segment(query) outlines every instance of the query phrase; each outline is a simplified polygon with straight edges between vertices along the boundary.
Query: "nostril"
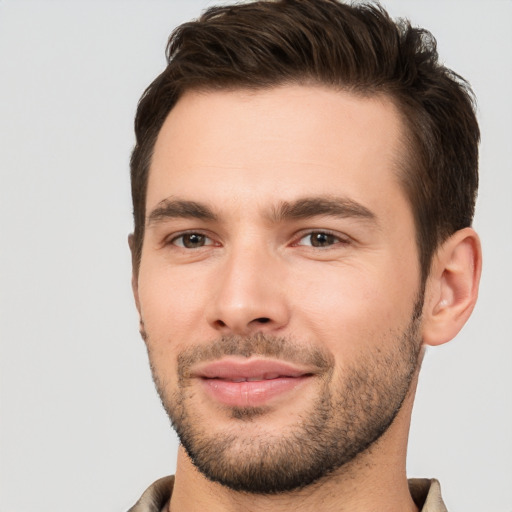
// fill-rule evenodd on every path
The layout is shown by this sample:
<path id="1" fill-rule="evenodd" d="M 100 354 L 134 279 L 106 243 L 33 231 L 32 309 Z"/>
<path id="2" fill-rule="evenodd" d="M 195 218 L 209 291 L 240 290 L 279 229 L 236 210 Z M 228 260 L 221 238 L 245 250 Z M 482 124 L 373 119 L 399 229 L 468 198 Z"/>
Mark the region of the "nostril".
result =
<path id="1" fill-rule="evenodd" d="M 241 329 L 243 330 L 250 327 L 256 324 L 264 324 L 271 323 L 271 319 L 267 317 L 260 317 L 252 320 L 249 324 L 237 325 L 235 321 L 233 324 L 224 321 L 220 319 L 215 320 L 214 323 L 215 328 L 219 329 L 223 329 L 227 328 L 235 330 Z"/>

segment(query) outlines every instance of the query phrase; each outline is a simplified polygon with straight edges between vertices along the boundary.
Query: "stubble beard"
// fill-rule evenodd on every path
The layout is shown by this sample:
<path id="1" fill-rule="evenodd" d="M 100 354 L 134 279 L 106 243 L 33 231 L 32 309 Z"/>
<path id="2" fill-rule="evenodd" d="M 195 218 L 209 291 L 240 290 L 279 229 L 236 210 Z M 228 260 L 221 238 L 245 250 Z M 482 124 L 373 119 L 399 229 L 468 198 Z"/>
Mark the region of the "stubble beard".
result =
<path id="1" fill-rule="evenodd" d="M 223 337 L 208 345 L 186 349 L 178 358 L 178 388 L 170 392 L 152 364 L 153 378 L 162 403 L 181 442 L 192 462 L 205 477 L 236 491 L 259 494 L 274 494 L 292 491 L 308 486 L 342 467 L 364 452 L 387 431 L 400 410 L 418 368 L 421 345 L 419 333 L 419 312 L 422 306 L 418 300 L 410 323 L 404 331 L 392 334 L 394 342 L 381 345 L 390 347 L 386 351 L 379 347 L 372 353 L 361 355 L 353 365 L 343 369 L 342 375 L 335 377 L 334 359 L 331 354 L 317 349 L 306 348 L 291 340 L 260 334 L 243 338 L 232 336 Z M 230 412 L 234 425 L 229 430 L 219 431 L 194 405 L 194 395 L 188 379 L 189 368 L 197 362 L 217 359 L 229 355 L 248 357 L 255 355 L 315 365 L 319 370 L 317 399 L 285 430 L 272 435 L 264 429 L 257 435 L 251 424 L 251 436 L 243 436 L 244 427 L 249 423 L 260 420 L 264 425 L 265 407 L 251 408 L 232 407 Z"/>

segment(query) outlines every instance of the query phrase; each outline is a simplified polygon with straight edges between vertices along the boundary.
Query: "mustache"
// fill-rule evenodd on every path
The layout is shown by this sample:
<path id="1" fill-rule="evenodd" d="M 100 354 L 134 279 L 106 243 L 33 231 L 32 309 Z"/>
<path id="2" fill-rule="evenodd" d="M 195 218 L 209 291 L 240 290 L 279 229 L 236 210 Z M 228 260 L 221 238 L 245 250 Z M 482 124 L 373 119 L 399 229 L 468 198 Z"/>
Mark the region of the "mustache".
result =
<path id="1" fill-rule="evenodd" d="M 320 373 L 330 370 L 334 365 L 334 356 L 324 348 L 312 347 L 306 344 L 298 342 L 289 338 L 274 336 L 262 333 L 247 336 L 229 335 L 223 336 L 205 345 L 197 345 L 186 348 L 178 355 L 177 362 L 179 378 L 189 378 L 191 368 L 196 364 L 215 361 L 228 356 L 237 356 L 245 358 L 256 356 L 281 360 L 314 368 Z"/>

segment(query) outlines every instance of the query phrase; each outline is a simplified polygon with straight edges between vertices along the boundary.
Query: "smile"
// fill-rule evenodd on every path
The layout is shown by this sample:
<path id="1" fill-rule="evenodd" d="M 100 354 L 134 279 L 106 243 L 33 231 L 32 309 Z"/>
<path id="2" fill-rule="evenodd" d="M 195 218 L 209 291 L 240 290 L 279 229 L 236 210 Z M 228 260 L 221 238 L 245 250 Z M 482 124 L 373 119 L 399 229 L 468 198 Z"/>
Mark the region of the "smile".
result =
<path id="1" fill-rule="evenodd" d="M 207 364 L 197 369 L 193 375 L 200 380 L 206 394 L 214 401 L 230 407 L 260 407 L 278 399 L 283 399 L 311 378 L 313 374 L 310 369 L 304 369 L 284 362 L 260 359 L 256 360 L 225 359 Z"/>
<path id="2" fill-rule="evenodd" d="M 281 377 L 285 377 L 278 374 L 275 374 L 271 375 L 266 375 L 251 377 L 246 377 L 227 379 L 233 382 L 253 382 L 267 380 L 271 380 L 276 379 Z"/>

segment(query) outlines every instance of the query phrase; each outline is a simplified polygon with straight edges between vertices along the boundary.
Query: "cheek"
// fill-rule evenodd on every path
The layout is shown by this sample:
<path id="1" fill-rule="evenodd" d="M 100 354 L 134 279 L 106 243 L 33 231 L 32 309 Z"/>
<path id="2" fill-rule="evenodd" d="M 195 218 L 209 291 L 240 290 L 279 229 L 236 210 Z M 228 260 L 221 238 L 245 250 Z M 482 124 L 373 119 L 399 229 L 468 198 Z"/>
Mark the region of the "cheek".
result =
<path id="1" fill-rule="evenodd" d="M 154 379 L 160 391 L 166 393 L 165 389 L 174 389 L 177 384 L 177 356 L 184 348 L 184 340 L 190 339 L 191 331 L 190 327 L 198 323 L 193 317 L 191 305 L 195 304 L 191 286 L 184 287 L 177 276 L 172 275 L 167 269 L 152 267 L 146 262 L 140 269 L 138 288 L 141 316 L 146 334 L 145 341 Z"/>
<path id="2" fill-rule="evenodd" d="M 321 342 L 334 354 L 341 352 L 348 358 L 364 349 L 369 349 L 383 343 L 388 343 L 389 333 L 404 329 L 409 323 L 416 297 L 417 281 L 410 275 L 402 275 L 398 268 L 392 265 L 384 268 L 365 265 L 364 269 L 355 265 L 318 270 L 306 280 L 293 280 L 300 283 L 290 295 L 294 297 L 292 308 L 296 313 L 295 317 L 297 333 L 302 333 L 301 337 L 310 335 L 314 337 L 313 342 Z"/>
<path id="3" fill-rule="evenodd" d="M 149 261 L 141 266 L 138 286 L 141 315 L 146 331 L 154 342 L 165 343 L 174 342 L 173 349 L 177 340 L 189 339 L 191 332 L 200 331 L 201 321 L 204 312 L 205 290 L 202 279 L 198 276 L 190 275 L 165 266 L 151 265 Z"/>

